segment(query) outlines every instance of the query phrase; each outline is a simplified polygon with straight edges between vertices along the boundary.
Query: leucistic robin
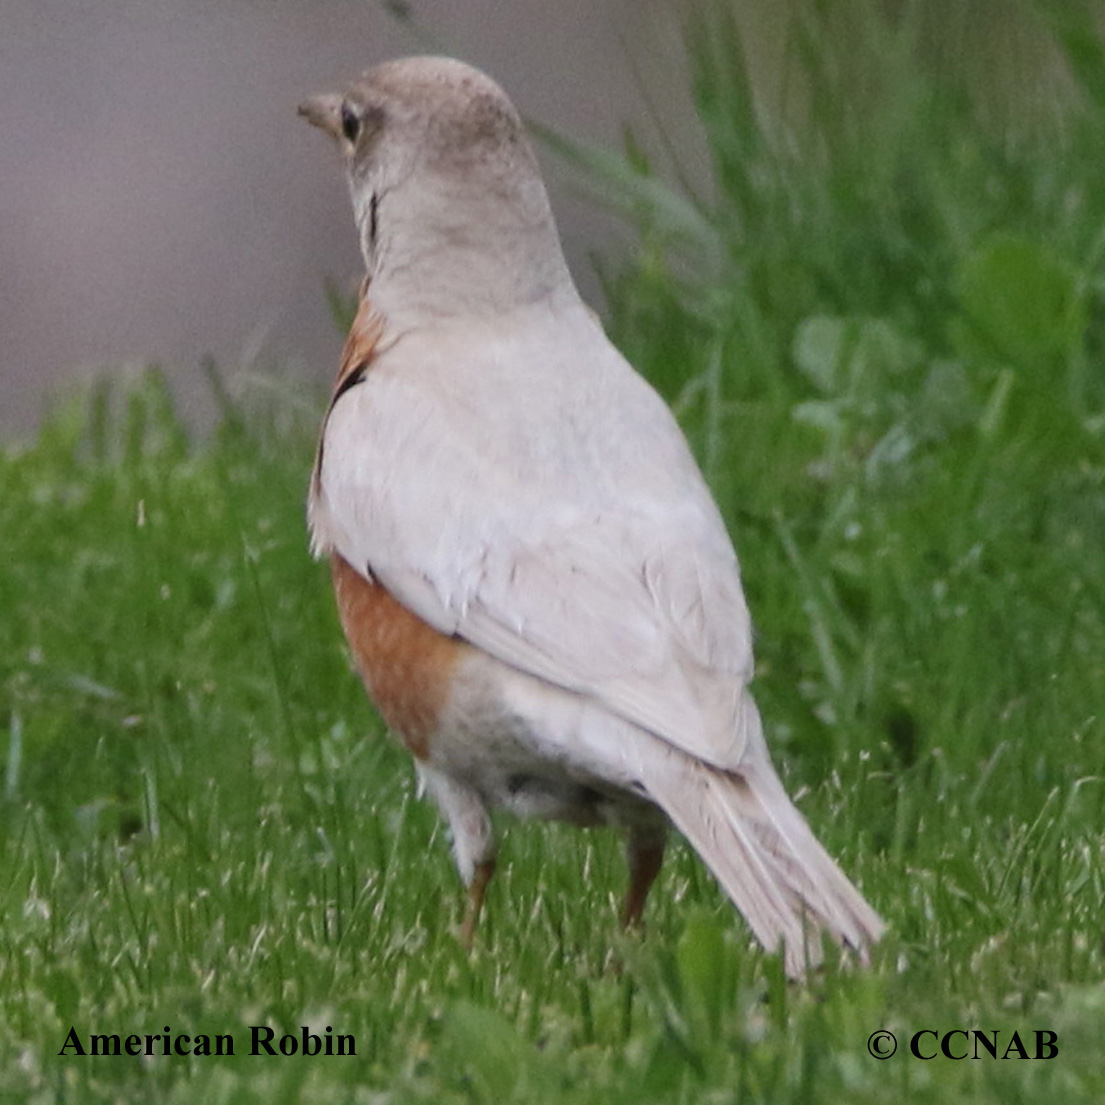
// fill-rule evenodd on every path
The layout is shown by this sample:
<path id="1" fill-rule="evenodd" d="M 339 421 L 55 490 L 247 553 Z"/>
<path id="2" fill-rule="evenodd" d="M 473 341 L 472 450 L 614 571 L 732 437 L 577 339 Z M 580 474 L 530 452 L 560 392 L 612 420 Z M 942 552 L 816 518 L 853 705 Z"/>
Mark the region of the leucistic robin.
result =
<path id="1" fill-rule="evenodd" d="M 335 139 L 344 157 L 367 275 L 321 435 L 307 506 L 314 553 L 330 557 L 340 619 L 362 680 L 385 721 L 412 753 L 419 777 L 450 826 L 457 867 L 469 891 L 463 934 L 470 941 L 496 857 L 490 809 L 584 825 L 612 825 L 625 830 L 630 877 L 622 921 L 636 923 L 660 866 L 669 822 L 691 843 L 767 949 L 780 950 L 795 977 L 820 958 L 822 929 L 862 959 L 884 925 L 814 837 L 774 771 L 749 686 L 753 673 L 750 621 L 733 548 L 717 508 L 669 409 L 612 345 L 572 284 L 536 160 L 518 115 L 497 84 L 455 59 L 416 57 L 381 64 L 340 93 L 309 98 L 298 110 Z"/>

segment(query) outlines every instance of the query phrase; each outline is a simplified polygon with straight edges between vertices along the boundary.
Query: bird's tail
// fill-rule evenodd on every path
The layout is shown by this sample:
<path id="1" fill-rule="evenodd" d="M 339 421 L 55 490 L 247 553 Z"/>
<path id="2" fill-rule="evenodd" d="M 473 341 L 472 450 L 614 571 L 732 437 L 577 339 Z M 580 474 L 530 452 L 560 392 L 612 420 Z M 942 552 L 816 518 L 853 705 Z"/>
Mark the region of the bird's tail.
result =
<path id="1" fill-rule="evenodd" d="M 706 863 L 766 949 L 783 952 L 787 974 L 798 978 L 822 959 L 821 932 L 825 932 L 865 962 L 867 948 L 878 940 L 885 927 L 881 919 L 825 851 L 788 797 L 771 763 L 757 726 L 753 744 L 739 770 L 727 771 L 687 758 L 685 772 L 665 772 L 662 779 L 650 779 L 649 792 Z"/>

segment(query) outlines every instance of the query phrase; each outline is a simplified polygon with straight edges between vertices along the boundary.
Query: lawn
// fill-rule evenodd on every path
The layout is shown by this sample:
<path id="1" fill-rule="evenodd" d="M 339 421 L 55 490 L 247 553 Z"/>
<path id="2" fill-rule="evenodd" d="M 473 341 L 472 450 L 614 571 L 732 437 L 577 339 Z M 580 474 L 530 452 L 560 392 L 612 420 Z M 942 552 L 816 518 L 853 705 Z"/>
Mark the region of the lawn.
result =
<path id="1" fill-rule="evenodd" d="M 453 936 L 462 898 L 437 815 L 415 795 L 408 758 L 389 741 L 350 670 L 322 566 L 308 558 L 302 503 L 323 396 L 287 379 L 210 379 L 223 416 L 208 434 L 184 429 L 160 373 L 100 383 L 60 404 L 32 442 L 0 449 L 0 1100 L 36 1102 L 816 1102 L 1105 1101 L 1105 369 L 1105 51 L 1086 7 L 1043 3 L 1018 9 L 1053 45 L 1066 90 L 1028 117 L 995 121 L 960 87 L 925 64 L 906 17 L 891 27 L 863 3 L 854 24 L 829 24 L 824 5 L 800 4 L 791 49 L 799 90 L 771 119 L 754 105 L 735 27 L 715 10 L 688 34 L 697 101 L 715 163 L 709 201 L 665 185 L 635 141 L 619 154 L 547 140 L 638 228 L 637 252 L 606 275 L 609 333 L 676 407 L 736 540 L 757 632 L 757 692 L 778 766 L 813 828 L 892 926 L 867 969 L 828 968 L 802 985 L 786 983 L 777 959 L 762 953 L 689 849 L 673 848 L 640 935 L 622 937 L 615 918 L 625 876 L 618 839 L 555 826 L 509 825 L 476 950 L 466 955 Z"/>

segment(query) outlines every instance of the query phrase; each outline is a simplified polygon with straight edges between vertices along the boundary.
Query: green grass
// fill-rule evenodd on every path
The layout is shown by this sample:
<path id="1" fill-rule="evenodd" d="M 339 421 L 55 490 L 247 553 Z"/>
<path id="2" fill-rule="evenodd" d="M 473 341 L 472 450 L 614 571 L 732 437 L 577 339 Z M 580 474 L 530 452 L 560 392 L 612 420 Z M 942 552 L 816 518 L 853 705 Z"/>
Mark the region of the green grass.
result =
<path id="1" fill-rule="evenodd" d="M 642 235 L 636 262 L 608 278 L 611 334 L 675 404 L 737 540 L 758 635 L 757 691 L 780 768 L 816 831 L 893 926 L 868 970 L 828 971 L 801 987 L 786 984 L 685 847 L 670 855 L 642 938 L 621 939 L 615 917 L 624 877 L 618 840 L 557 827 L 509 825 L 477 951 L 463 955 L 452 934 L 462 898 L 435 813 L 414 796 L 408 759 L 387 740 L 347 665 L 323 568 L 307 558 L 302 505 L 321 399 L 281 381 L 231 401 L 209 438 L 185 433 L 158 373 L 128 388 L 104 385 L 58 409 L 31 444 L 0 450 L 0 1101 L 45 1102 L 885 1102 L 1099 1102 L 1105 1095 L 1101 1038 L 1105 920 L 1105 313 L 1102 309 L 1105 125 L 1100 42 L 1075 4 L 1024 8 L 1052 34 L 1074 76 L 1057 127 L 995 125 L 923 63 L 908 18 L 894 30 L 872 15 L 843 29 L 806 4 L 790 51 L 803 91 L 766 121 L 745 81 L 735 29 L 716 11 L 691 39 L 697 97 L 715 156 L 715 194 L 709 205 L 667 189 L 635 146 L 627 158 L 563 148 L 630 208 Z M 960 1028 L 1017 1032 L 1056 1031 L 1060 1053 L 1051 1060 L 917 1060 L 907 1053 L 913 1032 Z M 66 1034 L 162 1032 L 235 1036 L 235 1057 L 59 1057 Z M 249 1057 L 249 1025 L 354 1034 L 357 1057 Z M 867 1036 L 881 1027 L 899 1034 L 899 1053 L 884 1063 L 867 1055 Z"/>

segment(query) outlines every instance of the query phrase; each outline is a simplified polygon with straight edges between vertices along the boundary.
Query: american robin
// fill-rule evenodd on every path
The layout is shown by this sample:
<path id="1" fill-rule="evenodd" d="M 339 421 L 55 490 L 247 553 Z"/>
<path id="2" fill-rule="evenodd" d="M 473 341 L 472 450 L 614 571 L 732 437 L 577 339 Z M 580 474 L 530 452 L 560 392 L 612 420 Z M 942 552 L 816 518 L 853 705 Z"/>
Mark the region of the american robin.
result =
<path id="1" fill-rule="evenodd" d="M 863 958 L 884 924 L 812 835 L 774 771 L 749 686 L 753 673 L 750 623 L 735 553 L 715 504 L 668 407 L 612 345 L 572 284 L 535 157 L 516 110 L 492 79 L 455 59 L 416 57 L 381 64 L 340 93 L 309 98 L 298 110 L 336 140 L 344 157 L 367 275 L 321 435 L 307 507 L 314 553 L 330 557 L 340 619 L 362 680 L 381 715 L 413 755 L 418 775 L 450 826 L 457 868 L 469 889 L 463 936 L 472 938 L 497 851 L 488 810 L 625 830 L 630 877 L 621 919 L 636 923 L 661 864 L 669 822 L 687 838 L 768 950 L 781 949 L 792 976 L 821 957 L 820 929 Z"/>

